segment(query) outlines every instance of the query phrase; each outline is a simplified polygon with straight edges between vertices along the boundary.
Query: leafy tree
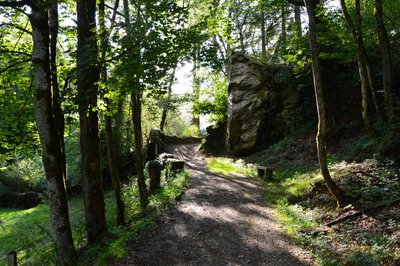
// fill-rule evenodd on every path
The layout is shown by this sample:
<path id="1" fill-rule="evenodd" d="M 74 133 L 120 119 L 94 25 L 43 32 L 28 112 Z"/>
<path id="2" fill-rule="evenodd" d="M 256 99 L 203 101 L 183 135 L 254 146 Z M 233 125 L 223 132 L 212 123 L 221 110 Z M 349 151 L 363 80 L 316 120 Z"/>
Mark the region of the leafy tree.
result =
<path id="1" fill-rule="evenodd" d="M 46 177 L 48 181 L 49 203 L 52 225 L 60 264 L 67 264 L 73 261 L 74 249 L 71 232 L 64 180 L 62 149 L 60 145 L 61 141 L 58 133 L 54 116 L 54 110 L 52 101 L 51 80 L 51 64 L 49 51 L 50 49 L 50 37 L 48 10 L 48 4 L 40 0 L 32 1 L 15 1 L 11 2 L 5 1 L 0 1 L 0 6 L 5 6 L 17 9 L 21 8 L 30 7 L 30 14 L 26 13 L 29 19 L 32 29 L 32 39 L 33 43 L 32 58 L 32 62 L 34 70 L 35 104 L 35 115 L 42 148 L 43 161 Z"/>

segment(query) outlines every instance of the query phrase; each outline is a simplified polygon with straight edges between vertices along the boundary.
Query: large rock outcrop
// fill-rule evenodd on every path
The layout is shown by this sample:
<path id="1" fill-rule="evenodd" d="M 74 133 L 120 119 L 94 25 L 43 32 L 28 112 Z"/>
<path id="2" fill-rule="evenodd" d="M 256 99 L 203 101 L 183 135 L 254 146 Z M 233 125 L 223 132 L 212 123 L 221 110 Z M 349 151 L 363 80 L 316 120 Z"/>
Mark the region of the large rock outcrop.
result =
<path id="1" fill-rule="evenodd" d="M 290 67 L 283 65 L 264 65 L 241 54 L 233 54 L 228 89 L 229 98 L 227 134 L 228 140 L 228 147 L 230 151 L 236 154 L 245 154 L 254 151 L 257 147 L 261 147 L 275 142 L 280 139 L 283 135 L 289 131 L 289 124 L 290 118 L 301 103 L 301 97 L 298 82 L 294 76 Z"/>

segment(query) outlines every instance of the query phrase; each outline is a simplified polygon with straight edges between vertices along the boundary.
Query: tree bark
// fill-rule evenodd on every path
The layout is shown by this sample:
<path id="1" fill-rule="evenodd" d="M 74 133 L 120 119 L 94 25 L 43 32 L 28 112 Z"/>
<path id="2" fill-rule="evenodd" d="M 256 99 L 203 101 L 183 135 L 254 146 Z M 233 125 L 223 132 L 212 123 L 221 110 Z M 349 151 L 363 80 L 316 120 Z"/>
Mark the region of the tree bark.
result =
<path id="1" fill-rule="evenodd" d="M 286 7 L 285 3 L 282 3 L 281 10 L 281 44 L 283 48 L 286 43 L 286 35 L 287 37 L 286 28 Z"/>
<path id="2" fill-rule="evenodd" d="M 96 28 L 96 0 L 78 0 L 77 4 L 78 32 L 77 66 L 78 70 L 78 92 L 80 127 L 80 140 L 82 163 L 82 169 L 85 215 L 88 239 L 88 243 L 94 243 L 100 240 L 107 231 L 107 226 L 105 216 L 105 210 L 100 163 L 100 155 L 98 125 L 98 113 L 93 109 L 97 107 L 97 96 L 99 76 L 98 57 L 97 37 L 95 32 Z"/>
<path id="3" fill-rule="evenodd" d="M 336 184 L 331 177 L 327 166 L 326 135 L 327 131 L 326 120 L 325 102 L 323 94 L 323 86 L 321 64 L 319 56 L 320 51 L 317 41 L 317 26 L 318 20 L 317 15 L 317 11 L 319 0 L 304 0 L 307 10 L 309 21 L 309 40 L 312 57 L 312 67 L 316 102 L 318 115 L 318 130 L 316 138 L 317 147 L 319 163 L 322 175 L 330 192 L 337 202 L 338 206 L 342 206 L 344 202 L 344 197 L 343 192 Z"/>
<path id="4" fill-rule="evenodd" d="M 361 112 L 364 125 L 367 130 L 372 137 L 377 137 L 378 133 L 372 125 L 369 118 L 368 113 L 368 89 L 367 91 L 368 83 L 367 61 L 366 54 L 363 39 L 362 33 L 360 8 L 360 4 L 359 0 L 355 0 L 355 23 L 354 25 L 350 15 L 347 8 L 346 4 L 344 0 L 340 0 L 341 5 L 344 16 L 349 28 L 351 29 L 353 37 L 356 43 L 358 59 L 358 64 L 359 74 L 361 86 L 361 90 L 362 108 Z"/>
<path id="5" fill-rule="evenodd" d="M 265 13 L 262 11 L 260 11 L 261 29 L 261 45 L 262 53 L 261 51 L 262 57 L 262 59 L 266 60 L 266 39 L 265 22 Z"/>
<path id="6" fill-rule="evenodd" d="M 298 36 L 296 37 L 300 37 L 302 36 L 302 32 L 301 15 L 301 10 L 300 6 L 296 5 L 294 5 L 294 12 L 295 22 L 297 33 Z"/>
<path id="7" fill-rule="evenodd" d="M 148 204 L 148 194 L 145 182 L 144 173 L 143 147 L 142 136 L 141 113 L 142 104 L 141 99 L 141 93 L 131 93 L 132 117 L 134 132 L 135 153 L 137 176 L 137 180 L 139 191 L 140 203 L 143 210 Z"/>
<path id="8" fill-rule="evenodd" d="M 108 161 L 111 178 L 116 202 L 117 210 L 117 225 L 123 225 L 125 222 L 125 206 L 121 196 L 121 186 L 120 177 L 118 169 L 114 146 L 113 144 L 112 123 L 110 115 L 105 115 L 105 130 L 107 149 Z M 109 112 L 109 98 L 103 98 L 107 106 Z"/>
<path id="9" fill-rule="evenodd" d="M 200 90 L 200 80 L 198 75 L 199 65 L 199 56 L 200 44 L 195 44 L 195 47 L 193 61 L 193 68 L 192 72 L 193 78 L 193 82 L 192 86 L 193 90 L 193 105 L 195 106 L 199 104 Z M 198 127 L 199 129 L 200 125 L 200 121 L 198 115 L 199 114 L 193 114 L 192 123 L 194 125 Z"/>
<path id="10" fill-rule="evenodd" d="M 382 0 L 374 0 L 374 15 L 376 23 L 376 27 L 378 35 L 379 43 L 381 50 L 382 63 L 383 73 L 383 83 L 385 103 L 386 112 L 390 123 L 395 117 L 395 108 L 394 97 L 395 97 L 393 89 L 392 80 L 391 51 L 390 44 L 386 29 L 384 23 L 383 17 L 383 13 Z"/>
<path id="11" fill-rule="evenodd" d="M 46 177 L 48 182 L 49 204 L 51 219 L 51 225 L 57 249 L 58 263 L 61 265 L 73 264 L 73 258 L 75 251 L 72 239 L 70 224 L 66 192 L 64 184 L 64 180 L 62 150 L 60 144 L 61 143 L 57 129 L 55 119 L 53 113 L 51 89 L 51 76 L 49 48 L 50 41 L 49 36 L 49 28 L 47 11 L 40 0 L 30 1 L 31 13 L 29 18 L 32 28 L 32 35 L 33 45 L 32 60 L 34 68 L 35 86 L 35 117 L 42 147 L 42 156 Z"/>
<path id="12" fill-rule="evenodd" d="M 62 157 L 63 168 L 62 166 L 64 183 L 65 187 L 67 183 L 66 162 L 65 146 L 64 133 L 65 128 L 64 115 L 61 106 L 62 99 L 61 99 L 58 79 L 57 60 L 57 47 L 58 31 L 59 27 L 58 22 L 58 3 L 56 0 L 49 8 L 49 19 L 50 41 L 50 56 L 51 74 L 52 94 L 53 110 L 57 131 L 59 135 Z"/>

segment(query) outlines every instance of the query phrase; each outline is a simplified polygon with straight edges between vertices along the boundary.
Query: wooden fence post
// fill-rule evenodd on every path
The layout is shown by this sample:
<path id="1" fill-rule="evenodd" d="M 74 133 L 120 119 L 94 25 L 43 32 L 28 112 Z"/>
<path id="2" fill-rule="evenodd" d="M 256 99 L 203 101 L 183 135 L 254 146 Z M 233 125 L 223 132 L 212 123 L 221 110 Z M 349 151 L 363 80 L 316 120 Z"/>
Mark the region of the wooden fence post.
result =
<path id="1" fill-rule="evenodd" d="M 8 253 L 8 266 L 17 266 L 17 253 L 14 251 L 12 251 Z"/>

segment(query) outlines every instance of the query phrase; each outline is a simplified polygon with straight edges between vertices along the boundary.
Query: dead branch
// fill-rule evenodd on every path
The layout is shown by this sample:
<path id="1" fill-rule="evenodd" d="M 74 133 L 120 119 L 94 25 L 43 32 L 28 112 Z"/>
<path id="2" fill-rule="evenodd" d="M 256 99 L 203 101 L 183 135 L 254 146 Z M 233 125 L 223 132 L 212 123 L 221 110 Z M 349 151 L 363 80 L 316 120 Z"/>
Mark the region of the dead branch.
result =
<path id="1" fill-rule="evenodd" d="M 354 174 L 361 174 L 365 176 L 367 176 L 373 178 L 377 180 L 380 180 L 381 178 L 377 176 L 364 171 L 360 171 L 362 170 L 358 171 L 351 172 Z"/>
<path id="2" fill-rule="evenodd" d="M 395 200 L 394 200 L 389 203 L 383 203 L 373 207 L 366 208 L 351 214 L 345 216 L 325 224 L 325 226 L 330 227 L 338 224 L 351 219 L 355 218 L 364 214 L 365 213 L 367 213 L 377 209 L 380 209 L 385 207 L 389 207 L 396 204 L 400 202 L 400 198 Z"/>

